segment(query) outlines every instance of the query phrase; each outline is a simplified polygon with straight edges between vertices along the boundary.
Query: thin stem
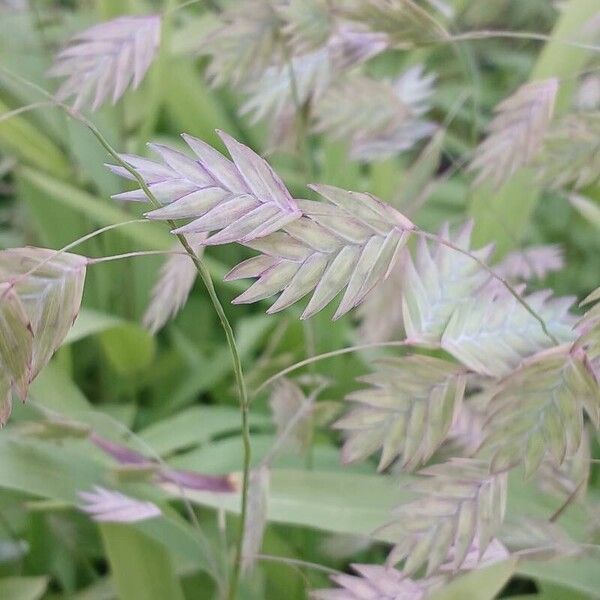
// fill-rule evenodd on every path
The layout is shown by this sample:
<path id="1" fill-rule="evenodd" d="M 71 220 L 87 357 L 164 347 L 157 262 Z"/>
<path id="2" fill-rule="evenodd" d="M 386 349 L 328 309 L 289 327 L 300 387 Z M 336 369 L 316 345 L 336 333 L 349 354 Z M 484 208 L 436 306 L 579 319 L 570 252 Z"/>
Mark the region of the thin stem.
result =
<path id="1" fill-rule="evenodd" d="M 0 123 L 11 119 L 21 114 L 41 108 L 50 107 L 56 104 L 52 101 L 42 101 L 23 106 L 13 110 L 4 113 L 0 115 Z"/>
<path id="2" fill-rule="evenodd" d="M 560 345 L 559 341 L 554 335 L 550 333 L 544 320 L 518 293 L 505 279 L 498 274 L 482 260 L 470 252 L 436 235 L 416 228 L 413 233 L 434 241 L 437 243 L 464 255 L 469 257 L 476 262 L 492 277 L 501 283 L 517 301 L 531 316 L 537 320 L 546 336 L 556 345 Z"/>
<path id="3" fill-rule="evenodd" d="M 188 256 L 188 253 L 183 251 L 155 250 L 151 250 L 147 251 L 136 251 L 125 253 L 88 259 L 88 265 L 93 265 L 125 259 L 144 256 L 152 256 L 177 255 Z"/>
<path id="4" fill-rule="evenodd" d="M 284 44 L 284 53 L 289 75 L 291 95 L 297 114 L 297 136 L 298 146 L 297 151 L 302 157 L 302 161 L 304 164 L 304 171 L 307 179 L 313 180 L 316 169 L 315 166 L 316 162 L 312 151 L 308 137 L 308 130 L 310 118 L 309 104 L 303 105 L 299 93 L 299 88 L 292 57 Z"/>
<path id="5" fill-rule="evenodd" d="M 24 280 L 45 265 L 54 260 L 59 256 L 79 245 L 106 232 L 125 226 L 132 224 L 150 222 L 144 219 L 134 219 L 131 220 L 109 225 L 96 230 L 77 239 L 51 254 L 33 267 L 10 282 L 11 285 L 5 290 L 5 293 L 19 283 Z M 94 262 L 94 259 L 89 260 Z"/>
<path id="6" fill-rule="evenodd" d="M 43 49 L 48 54 L 52 53 L 52 46 L 49 41 L 44 24 L 44 20 L 40 11 L 37 0 L 32 0 L 29 4 L 30 9 L 33 14 L 33 17 L 37 31 L 38 31 Z"/>
<path id="7" fill-rule="evenodd" d="M 560 517 L 566 510 L 578 497 L 579 493 L 586 484 L 588 480 L 583 479 L 573 490 L 561 505 L 551 516 L 548 520 L 552 523 L 556 522 Z"/>
<path id="8" fill-rule="evenodd" d="M 240 357 L 233 330 L 217 294 L 209 271 L 205 264 L 195 252 L 183 234 L 177 234 L 178 239 L 192 260 L 206 288 L 225 334 L 231 357 L 237 386 L 240 405 L 242 426 L 242 433 L 244 448 L 242 494 L 242 502 L 238 537 L 229 591 L 229 599 L 234 600 L 237 596 L 241 570 L 243 542 L 247 511 L 251 453 L 249 421 L 249 401 Z M 115 161 L 132 175 L 136 180 L 152 205 L 158 209 L 161 205 L 136 169 L 123 160 L 94 125 L 86 119 L 83 120 L 86 125 Z M 167 221 L 171 229 L 176 229 L 176 224 L 172 221 Z"/>
<path id="9" fill-rule="evenodd" d="M 255 554 L 252 558 L 264 561 L 278 562 L 286 565 L 308 568 L 322 572 L 331 575 L 338 575 L 342 574 L 341 572 L 331 568 L 319 564 L 292 558 L 281 557 L 265 554 Z"/>
<path id="10" fill-rule="evenodd" d="M 226 336 L 232 359 L 239 397 L 242 423 L 242 434 L 244 450 L 243 465 L 243 476 L 240 520 L 238 538 L 236 544 L 236 549 L 229 590 L 229 600 L 236 600 L 238 591 L 243 555 L 242 550 L 247 516 L 248 494 L 250 470 L 251 452 L 249 421 L 249 411 L 250 407 L 248 395 L 244 379 L 241 361 L 233 330 L 215 290 L 210 274 L 206 266 L 195 253 L 183 235 L 178 235 L 180 241 L 192 259 L 205 285 L 218 316 Z"/>
<path id="11" fill-rule="evenodd" d="M 304 360 L 298 362 L 284 369 L 273 375 L 266 380 L 257 388 L 252 392 L 252 397 L 255 397 L 274 382 L 284 376 L 305 366 L 324 360 L 346 354 L 366 350 L 383 348 L 388 347 L 407 347 L 415 344 L 409 340 L 397 341 L 383 342 L 352 346 L 310 357 Z"/>
<path id="12" fill-rule="evenodd" d="M 417 212 L 429 198 L 435 190 L 457 173 L 469 162 L 470 158 L 466 157 L 459 161 L 454 161 L 452 157 L 448 157 L 451 162 L 451 166 L 440 176 L 434 179 L 422 189 L 417 198 L 405 207 L 402 207 L 402 211 L 409 217 Z M 447 130 L 458 114 L 461 108 L 468 98 L 471 93 L 465 91 L 457 100 L 448 113 L 442 125 L 442 130 Z M 428 158 L 435 152 L 435 148 L 430 144 L 427 151 L 423 154 L 423 158 Z M 397 196 L 392 203 L 393 207 L 398 205 L 400 196 Z M 420 161 L 421 157 L 417 160 Z"/>
<path id="13" fill-rule="evenodd" d="M 326 388 L 328 384 L 321 384 L 309 396 L 305 398 L 301 405 L 292 417 L 287 423 L 284 429 L 275 441 L 270 449 L 265 455 L 261 461 L 260 466 L 269 467 L 291 434 L 302 418 L 311 412 L 316 399 L 322 390 Z"/>
<path id="14" fill-rule="evenodd" d="M 196 254 L 183 234 L 177 234 L 178 239 L 192 260 L 207 290 L 212 303 L 224 331 L 231 356 L 237 386 L 240 405 L 242 426 L 242 433 L 244 448 L 242 498 L 239 531 L 229 592 L 229 600 L 235 600 L 237 596 L 241 571 L 243 540 L 246 520 L 251 454 L 249 421 L 248 417 L 249 409 L 249 401 L 242 368 L 241 361 L 233 330 L 217 294 L 209 271 L 205 264 Z M 80 113 L 64 103 L 58 101 L 56 105 L 62 108 L 67 114 L 87 127 L 100 144 L 117 163 L 134 177 L 151 204 L 156 208 L 161 208 L 161 205 L 137 170 L 123 160 L 94 124 Z M 44 88 L 14 73 L 4 67 L 0 66 L 1 70 L 22 83 L 39 91 L 46 97 L 53 98 Z M 172 220 L 166 221 L 172 229 L 176 229 L 176 225 Z"/>
<path id="15" fill-rule="evenodd" d="M 289 74 L 290 87 L 297 117 L 298 152 L 303 155 L 304 168 L 304 172 L 306 180 L 315 181 L 316 163 L 310 144 L 308 136 L 308 131 L 310 119 L 310 108 L 307 101 L 303 106 L 299 93 L 299 87 L 293 63 L 293 59 L 286 45 L 284 43 L 284 52 Z M 315 341 L 315 333 L 311 321 L 304 321 L 305 340 L 308 356 L 314 355 Z"/>
<path id="16" fill-rule="evenodd" d="M 286 45 L 284 43 L 284 51 L 289 73 L 290 87 L 297 115 L 298 152 L 303 158 L 305 180 L 315 181 L 317 172 L 317 164 L 309 137 L 309 133 L 311 116 L 310 111 L 311 107 L 309 99 L 302 103 L 299 93 L 299 88 L 292 58 Z M 303 326 L 305 349 L 305 357 L 310 358 L 317 353 L 317 334 L 312 320 L 303 320 Z M 311 419 L 310 426 L 309 442 L 306 454 L 306 468 L 310 470 L 312 466 L 312 450 L 314 435 L 313 419 Z M 315 363 L 311 363 L 311 374 L 315 374 Z"/>
<path id="17" fill-rule="evenodd" d="M 142 146 L 138 151 L 142 154 L 144 145 L 151 137 L 155 130 L 164 101 L 166 92 L 163 82 L 169 67 L 168 61 L 170 60 L 169 51 L 173 30 L 173 20 L 170 15 L 179 8 L 176 4 L 176 0 L 167 0 L 163 13 L 162 18 L 160 42 L 157 55 L 149 77 L 147 108 L 144 117 L 138 130 L 137 141 L 138 146 Z"/>
<path id="18" fill-rule="evenodd" d="M 518 39 L 534 41 L 553 42 L 573 47 L 591 51 L 600 52 L 600 46 L 568 40 L 553 37 L 549 35 L 532 32 L 522 32 L 502 30 L 481 30 L 479 31 L 467 32 L 447 37 L 440 41 L 456 42 L 492 39 Z"/>
<path id="19" fill-rule="evenodd" d="M 221 7 L 213 0 L 189 0 L 179 5 L 166 9 L 163 13 L 164 16 L 169 15 L 174 13 L 180 10 L 196 4 L 205 4 L 208 9 L 212 12 L 219 15 L 222 11 Z"/>

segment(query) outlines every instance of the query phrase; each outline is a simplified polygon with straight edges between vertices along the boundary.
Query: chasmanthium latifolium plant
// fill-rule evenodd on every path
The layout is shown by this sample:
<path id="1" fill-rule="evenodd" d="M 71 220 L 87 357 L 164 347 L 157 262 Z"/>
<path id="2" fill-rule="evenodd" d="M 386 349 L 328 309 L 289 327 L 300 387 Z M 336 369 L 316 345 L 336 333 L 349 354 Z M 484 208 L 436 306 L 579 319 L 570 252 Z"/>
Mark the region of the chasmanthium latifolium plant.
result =
<path id="1" fill-rule="evenodd" d="M 418 197 L 437 175 L 425 159 L 439 148 L 444 128 L 429 114 L 437 77 L 418 64 L 386 79 L 368 66 L 386 54 L 453 40 L 445 25 L 453 12 L 445 3 L 402 0 L 250 0 L 215 13 L 213 30 L 202 40 L 200 49 L 208 58 L 207 75 L 216 86 L 227 86 L 243 96 L 240 114 L 267 123 L 269 150 L 294 149 L 304 155 L 306 198 L 296 198 L 264 158 L 226 132 L 218 131 L 227 155 L 195 136 L 182 133 L 183 143 L 149 143 L 150 157 L 115 151 L 81 111 L 119 100 L 129 88 L 139 86 L 159 51 L 162 27 L 172 32 L 174 14 L 120 17 L 94 26 L 74 36 L 57 55 L 49 74 L 62 80 L 53 100 L 71 117 L 86 123 L 110 155 L 108 169 L 133 184 L 113 198 L 120 203 L 144 203 L 144 219 L 163 222 L 177 238 L 155 285 L 143 324 L 155 334 L 180 312 L 199 274 L 220 319 L 232 353 L 245 443 L 242 475 L 239 481 L 170 469 L 86 430 L 91 442 L 123 466 L 153 470 L 156 482 L 241 496 L 241 523 L 225 594 L 236 598 L 240 579 L 258 554 L 268 513 L 269 467 L 283 444 L 301 451 L 310 445 L 315 424 L 330 422 L 334 411 L 317 397 L 328 382 L 309 380 L 316 393 L 305 395 L 299 381 L 284 377 L 296 367 L 272 378 L 271 406 L 278 431 L 276 446 L 255 470 L 250 469 L 249 399 L 235 338 L 204 262 L 205 247 L 234 244 L 246 247 L 248 258 L 230 269 L 225 281 L 252 280 L 233 304 L 270 302 L 265 312 L 307 320 L 334 303 L 333 319 L 359 317 L 361 337 L 368 347 L 389 347 L 347 397 L 347 408 L 331 425 L 343 435 L 342 460 L 347 463 L 377 459 L 380 472 L 416 472 L 409 485 L 415 499 L 398 507 L 378 536 L 392 545 L 386 565 L 355 565 L 356 575 L 334 574 L 336 589 L 316 591 L 315 599 L 424 599 L 462 574 L 508 559 L 515 548 L 504 528 L 508 487 L 527 477 L 563 492 L 570 502 L 584 490 L 589 466 L 589 431 L 600 427 L 600 288 L 583 301 L 579 318 L 572 309 L 576 299 L 555 296 L 549 291 L 527 292 L 527 282 L 562 268 L 564 259 L 558 246 L 532 247 L 495 259 L 493 245 L 473 246 L 471 221 L 429 233 L 416 225 L 413 214 L 426 197 Z M 539 184 L 568 193 L 600 181 L 600 114 L 580 110 L 553 120 L 554 105 L 562 84 L 556 77 L 522 84 L 497 106 L 486 135 L 467 162 L 475 185 L 492 193 L 524 169 L 534 172 Z M 25 401 L 28 388 L 64 340 L 79 311 L 87 269 L 104 260 L 70 253 L 71 246 L 59 251 L 28 247 L 0 251 L 0 418 L 5 425 L 11 413 L 13 392 Z M 395 192 L 396 201 L 388 204 L 366 190 L 351 191 L 311 180 L 313 133 L 348 143 L 350 157 L 366 164 L 423 146 L 413 174 L 423 179 Z M 100 487 L 81 491 L 82 509 L 96 520 L 128 523 L 161 517 L 157 504 Z M 540 547 L 558 553 L 565 549 L 551 523 L 537 529 Z"/>

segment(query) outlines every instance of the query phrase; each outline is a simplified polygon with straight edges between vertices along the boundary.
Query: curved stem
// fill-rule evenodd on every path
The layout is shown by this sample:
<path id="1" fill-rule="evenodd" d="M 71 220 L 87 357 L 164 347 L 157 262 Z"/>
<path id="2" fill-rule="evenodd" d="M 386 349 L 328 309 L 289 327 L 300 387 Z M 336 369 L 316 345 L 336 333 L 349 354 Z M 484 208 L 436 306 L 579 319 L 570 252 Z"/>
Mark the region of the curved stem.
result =
<path id="1" fill-rule="evenodd" d="M 298 362 L 284 369 L 273 375 L 266 380 L 257 388 L 252 392 L 252 397 L 256 396 L 274 382 L 284 376 L 305 366 L 324 360 L 346 354 L 365 350 L 389 347 L 404 347 L 414 345 L 410 340 L 383 342 L 352 346 L 310 357 L 304 360 Z"/>
<path id="2" fill-rule="evenodd" d="M 25 113 L 41 108 L 50 107 L 56 104 L 52 101 L 42 101 L 30 104 L 29 104 L 1 114 L 0 117 L 0 123 L 11 119 L 21 114 Z"/>
<path id="3" fill-rule="evenodd" d="M 585 487 L 587 483 L 587 479 L 585 478 L 578 483 L 573 490 L 561 505 L 554 512 L 549 519 L 549 522 L 555 523 L 568 508 L 577 498 L 581 490 Z"/>
<path id="4" fill-rule="evenodd" d="M 316 570 L 331 575 L 340 575 L 343 573 L 336 570 L 319 564 L 292 558 L 283 557 L 265 554 L 255 554 L 252 558 L 264 561 L 278 562 L 284 564 Z"/>
<path id="5" fill-rule="evenodd" d="M 225 335 L 230 352 L 237 386 L 240 405 L 242 433 L 244 449 L 243 465 L 242 502 L 238 538 L 236 544 L 236 549 L 229 590 L 229 599 L 234 600 L 237 596 L 241 571 L 243 542 L 247 512 L 251 452 L 249 422 L 249 399 L 244 379 L 241 361 L 233 330 L 217 294 L 209 271 L 205 264 L 192 248 L 183 234 L 177 234 L 177 238 L 192 260 L 206 288 Z M 161 205 L 136 169 L 123 160 L 94 125 L 84 118 L 84 122 L 100 143 L 120 166 L 129 172 L 136 180 L 152 205 L 159 209 Z M 176 224 L 172 221 L 167 221 L 171 229 L 176 229 Z"/>
<path id="6" fill-rule="evenodd" d="M 550 42 L 555 42 L 564 45 L 591 51 L 600 52 L 600 46 L 593 44 L 585 43 L 553 37 L 549 35 L 532 32 L 525 32 L 502 30 L 479 30 L 450 36 L 439 41 L 455 42 L 494 39 L 517 39 L 533 41 Z"/>
<path id="7" fill-rule="evenodd" d="M 179 234 L 180 241 L 192 259 L 205 285 L 225 333 L 230 351 L 238 390 L 241 414 L 242 437 L 244 449 L 240 520 L 238 537 L 236 543 L 236 549 L 229 590 L 229 599 L 233 600 L 237 599 L 243 554 L 243 543 L 247 516 L 248 494 L 250 470 L 251 452 L 249 421 L 249 413 L 250 405 L 242 368 L 241 361 L 233 330 L 217 294 L 208 269 L 201 259 L 196 255 L 184 236 Z"/>
<path id="8" fill-rule="evenodd" d="M 88 259 L 88 265 L 93 265 L 125 259 L 146 256 L 154 256 L 177 255 L 188 256 L 188 253 L 183 251 L 155 250 L 151 250 L 147 251 L 135 251 L 131 252 Z"/>
<path id="9" fill-rule="evenodd" d="M 223 11 L 215 0 L 187 0 L 181 4 L 165 10 L 162 15 L 166 16 L 195 4 L 205 4 L 208 9 L 215 14 L 219 14 Z"/>
<path id="10" fill-rule="evenodd" d="M 24 280 L 45 265 L 64 253 L 89 240 L 104 233 L 127 225 L 150 222 L 144 219 L 135 219 L 113 224 L 103 227 L 81 237 L 54 252 L 27 271 L 14 279 L 10 282 L 10 286 L 6 288 L 3 297 L 9 289 L 11 289 L 20 282 Z M 89 260 L 93 262 L 94 258 Z"/>
<path id="11" fill-rule="evenodd" d="M 225 334 L 233 365 L 240 404 L 244 450 L 243 469 L 242 500 L 239 531 L 229 591 L 229 600 L 234 600 L 237 596 L 241 571 L 243 542 L 247 511 L 251 453 L 249 421 L 249 401 L 242 368 L 241 361 L 233 330 L 217 294 L 209 271 L 205 264 L 196 254 L 183 234 L 177 234 L 178 239 L 192 260 L 208 292 L 211 301 Z M 118 164 L 134 177 L 151 204 L 156 208 L 160 209 L 161 205 L 137 170 L 123 160 L 98 129 L 91 121 L 68 105 L 61 102 L 56 102 L 67 114 L 87 127 L 101 145 Z M 37 90 L 45 96 L 54 99 L 45 89 L 1 66 L 0 70 L 24 84 Z M 176 224 L 172 221 L 168 221 L 170 228 L 175 230 Z"/>

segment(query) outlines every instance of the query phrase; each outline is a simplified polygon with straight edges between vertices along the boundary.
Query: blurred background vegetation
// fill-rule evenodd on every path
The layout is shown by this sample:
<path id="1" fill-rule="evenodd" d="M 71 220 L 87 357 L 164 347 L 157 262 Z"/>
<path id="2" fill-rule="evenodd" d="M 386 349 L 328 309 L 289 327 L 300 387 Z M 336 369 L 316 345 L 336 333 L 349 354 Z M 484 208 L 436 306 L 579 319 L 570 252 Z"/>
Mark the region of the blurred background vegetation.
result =
<path id="1" fill-rule="evenodd" d="M 206 550 L 179 508 L 168 509 L 166 519 L 134 527 L 93 524 L 73 508 L 78 492 L 96 483 L 133 490 L 145 484 L 115 466 L 87 441 L 40 432 L 31 426 L 55 413 L 86 424 L 96 432 L 146 453 L 149 448 L 176 467 L 217 474 L 239 472 L 241 465 L 239 418 L 230 361 L 222 331 L 199 282 L 182 312 L 155 337 L 140 325 L 163 258 L 144 257 L 91 267 L 82 312 L 66 343 L 34 384 L 29 405 L 16 407 L 12 424 L 0 434 L 0 599 L 144 599 L 212 598 L 214 583 L 205 573 Z M 562 79 L 559 114 L 585 103 L 588 110 L 600 109 L 599 55 L 561 43 L 526 39 L 489 39 L 385 53 L 367 67 L 381 77 L 421 63 L 437 75 L 430 117 L 447 130 L 424 155 L 423 144 L 392 159 L 364 164 L 350 160 L 346 143 L 315 134 L 307 139 L 315 163 L 309 170 L 302 155 L 276 150 L 268 158 L 296 197 L 305 197 L 309 180 L 370 192 L 392 202 L 409 186 L 419 192 L 435 177 L 435 185 L 413 218 L 429 231 L 475 217 L 475 247 L 494 240 L 499 257 L 518 247 L 558 243 L 565 254 L 565 268 L 532 285 L 583 298 L 600 282 L 600 220 L 593 210 L 600 198 L 598 185 L 582 190 L 593 206 L 584 216 L 562 193 L 543 192 L 528 173 L 499 192 L 473 190 L 463 164 L 481 138 L 495 105 L 527 80 L 554 76 Z M 56 249 L 100 227 L 136 218 L 144 207 L 117 204 L 109 197 L 122 190 L 122 182 L 103 166 L 109 158 L 87 129 L 49 105 L 2 121 L 2 113 L 45 99 L 2 69 L 0 73 L 0 247 L 34 244 Z M 384 562 L 384 549 L 362 537 L 383 521 L 400 496 L 397 482 L 375 474 L 375 464 L 339 467 L 339 438 L 317 422 L 310 450 L 303 454 L 286 453 L 276 460 L 264 554 L 345 569 L 350 562 Z M 201 1 L 176 11 L 158 59 L 140 89 L 93 114 L 93 121 L 119 151 L 144 154 L 147 140 L 177 143 L 180 132 L 192 134 L 223 150 L 215 129 L 223 129 L 259 152 L 268 150 L 268 127 L 237 116 L 242 97 L 225 87 L 213 88 L 204 76 L 208 59 L 198 55 L 216 16 Z M 230 302 L 240 289 L 221 281 L 227 269 L 249 255 L 243 247 L 211 247 L 206 258 L 236 332 L 250 389 L 295 361 L 364 341 L 356 314 L 332 323 L 329 308 L 314 318 L 309 328 L 291 315 L 268 317 L 260 305 L 231 307 Z M 162 10 L 160 4 L 133 0 L 0 0 L 0 66 L 52 92 L 54 84 L 44 76 L 55 52 L 75 31 L 116 16 Z M 496 0 L 489 2 L 446 0 L 454 12 L 452 31 L 494 30 L 529 31 L 572 40 L 600 9 L 596 0 Z M 558 565 L 525 565 L 506 589 L 509 595 L 536 594 L 545 599 L 599 598 L 600 579 L 593 559 L 565 560 Z M 244 589 L 244 598 L 302 599 L 310 588 L 326 586 L 327 575 L 311 568 L 262 560 Z M 162 224 L 146 223 L 124 227 L 91 240 L 75 250 L 90 257 L 142 250 L 170 249 L 173 241 Z M 330 385 L 319 397 L 333 414 L 373 353 L 354 353 L 318 363 L 303 373 L 326 378 Z M 273 444 L 275 433 L 265 390 L 252 404 L 253 460 L 257 463 Z M 208 544 L 214 549 L 223 543 L 218 513 L 208 508 L 196 508 Z M 543 515 L 557 502 L 525 488 L 510 501 Z M 492 598 L 474 591 L 485 585 L 479 580 L 466 598 Z M 236 517 L 227 517 L 226 535 L 233 537 Z M 570 515 L 575 531 L 589 525 Z M 592 497 L 598 493 L 592 472 Z"/>

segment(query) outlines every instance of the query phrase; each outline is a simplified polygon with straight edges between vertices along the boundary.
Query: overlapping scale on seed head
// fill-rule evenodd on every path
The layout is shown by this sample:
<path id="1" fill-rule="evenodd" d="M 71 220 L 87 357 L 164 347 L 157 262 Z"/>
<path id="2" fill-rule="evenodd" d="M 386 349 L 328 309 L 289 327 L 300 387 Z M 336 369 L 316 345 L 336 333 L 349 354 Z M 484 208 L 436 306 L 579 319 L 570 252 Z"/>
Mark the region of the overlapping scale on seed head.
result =
<path id="1" fill-rule="evenodd" d="M 346 399 L 354 403 L 354 407 L 333 426 L 348 434 L 341 455 L 347 462 L 364 459 L 377 450 L 382 450 L 379 468 L 384 469 L 399 457 L 402 469 L 409 470 L 427 462 L 444 440 L 460 408 L 465 390 L 466 378 L 464 370 L 455 363 L 432 357 L 416 355 L 403 357 L 383 359 L 376 363 L 377 371 L 360 379 L 371 386 L 352 393 Z"/>
<path id="2" fill-rule="evenodd" d="M 526 476 L 536 472 L 546 458 L 559 468 L 566 460 L 575 455 L 581 445 L 584 423 L 584 410 L 596 427 L 600 420 L 600 389 L 585 357 L 578 350 L 572 351 L 569 344 L 542 352 L 528 360 L 502 382 L 491 403 L 493 409 L 484 427 L 485 436 L 480 452 L 493 452 L 492 468 L 497 471 L 508 469 L 523 462 Z"/>
<path id="3" fill-rule="evenodd" d="M 565 116 L 557 124 L 550 128 L 544 140 L 543 152 L 534 160 L 539 180 L 543 185 L 552 189 L 573 189 L 578 190 L 597 183 L 600 178 L 600 110 L 578 112 Z"/>
<path id="4" fill-rule="evenodd" d="M 524 359 L 553 346 L 554 342 L 542 328 L 538 320 L 503 287 L 498 290 L 485 291 L 460 303 L 453 312 L 441 339 L 442 347 L 475 372 L 492 377 L 503 377 L 511 373 Z M 543 290 L 524 296 L 523 300 L 543 319 L 550 334 L 561 343 L 573 341 L 576 336 L 573 327 L 575 320 L 570 311 L 574 299 L 570 297 L 553 297 L 550 290 Z"/>
<path id="5" fill-rule="evenodd" d="M 411 490 L 420 495 L 417 499 L 402 505 L 397 510 L 396 520 L 385 528 L 388 534 L 399 541 L 392 551 L 388 563 L 393 564 L 405 560 L 403 571 L 409 576 L 427 564 L 426 574 L 436 573 L 444 564 L 444 570 L 450 569 L 455 571 L 462 568 L 471 558 L 469 554 L 474 546 L 478 547 L 479 557 L 483 556 L 501 525 L 506 511 L 507 473 L 490 473 L 488 462 L 472 459 L 457 458 L 445 463 L 429 467 L 421 471 L 422 477 L 411 484 Z M 448 564 L 449 556 L 453 560 Z"/>
<path id="6" fill-rule="evenodd" d="M 543 279 L 548 274 L 562 270 L 565 265 L 565 261 L 564 252 L 561 246 L 556 244 L 546 244 L 548 245 L 531 246 L 509 253 L 498 265 L 494 266 L 494 270 L 498 275 L 511 281 L 528 281 L 534 279 Z"/>
<path id="7" fill-rule="evenodd" d="M 335 138 L 347 139 L 351 146 L 351 157 L 358 160 L 368 161 L 388 158 L 411 148 L 420 140 L 433 134 L 437 128 L 435 124 L 422 118 L 429 109 L 429 100 L 433 92 L 434 74 L 425 74 L 421 64 L 409 69 L 393 81 L 375 79 L 366 75 L 355 75 L 339 81 L 330 87 L 316 108 L 316 131 L 329 133 Z"/>
<path id="8" fill-rule="evenodd" d="M 418 3 L 412 0 L 352 0 L 345 3 L 341 10 L 346 17 L 362 24 L 366 24 L 372 31 L 385 32 L 389 37 L 391 46 L 401 49 L 410 49 L 437 41 L 447 39 L 449 35 L 436 19 Z"/>
<path id="9" fill-rule="evenodd" d="M 438 577 L 434 577 L 425 579 L 413 580 L 409 578 L 403 573 L 397 570 L 378 565 L 356 564 L 351 566 L 358 575 L 340 574 L 331 576 L 331 580 L 339 587 L 335 589 L 326 589 L 316 590 L 312 595 L 313 600 L 425 600 L 433 590 L 441 585 L 445 579 Z"/>
<path id="10" fill-rule="evenodd" d="M 238 86 L 259 76 L 274 60 L 278 61 L 282 55 L 282 43 L 281 28 L 283 24 L 274 4 L 268 0 L 248 0 L 234 3 L 219 15 L 217 26 L 206 36 L 201 41 L 199 49 L 200 53 L 209 57 L 210 61 L 207 70 L 208 78 L 216 85 L 227 83 L 233 86 Z"/>
<path id="11" fill-rule="evenodd" d="M 87 261 L 84 257 L 67 253 L 57 254 L 54 250 L 26 247 L 0 251 L 0 425 L 4 424 L 10 415 L 12 404 L 12 387 L 18 393 L 22 400 L 26 399 L 29 385 L 49 361 L 66 336 L 78 314 L 82 297 Z"/>
<path id="12" fill-rule="evenodd" d="M 414 259 L 407 259 L 402 303 L 406 333 L 409 338 L 423 342 L 438 342 L 456 309 L 464 303 L 489 279 L 489 275 L 473 258 L 441 244 L 437 244 L 433 247 L 423 239 L 420 239 Z M 439 237 L 484 261 L 488 259 L 492 252 L 492 246 L 487 246 L 476 251 L 470 249 L 473 223 L 469 221 L 454 235 L 450 235 L 447 224 L 439 231 Z"/>
<path id="13" fill-rule="evenodd" d="M 144 325 L 153 333 L 158 332 L 171 319 L 175 317 L 185 304 L 192 289 L 198 273 L 196 266 L 189 256 L 181 253 L 182 247 L 178 240 L 172 249 L 179 253 L 170 255 L 162 266 L 159 277 L 152 290 L 151 299 L 143 318 Z M 206 234 L 188 234 L 186 238 L 187 242 L 197 255 L 201 257 L 203 253 Z"/>
<path id="14" fill-rule="evenodd" d="M 387 37 L 383 34 L 358 29 L 352 26 L 340 25 L 324 45 L 309 52 L 293 56 L 288 64 L 273 64 L 260 77 L 245 86 L 248 98 L 241 108 L 241 114 L 252 114 L 254 122 L 266 117 L 280 119 L 296 102 L 300 104 L 319 101 L 328 88 L 339 75 L 346 70 L 359 66 L 385 50 L 388 46 Z"/>
<path id="15" fill-rule="evenodd" d="M 351 192 L 330 186 L 317 185 L 311 187 L 324 198 L 325 202 L 302 200 L 297 202 L 304 216 L 285 226 L 284 230 L 246 244 L 262 253 L 236 266 L 225 278 L 231 280 L 253 277 L 259 278 L 248 290 L 233 301 L 237 303 L 252 303 L 282 293 L 267 312 L 273 313 L 287 308 L 311 292 L 312 296 L 301 318 L 309 318 L 324 308 L 343 290 L 342 299 L 333 318 L 338 318 L 362 302 L 371 289 L 386 277 L 395 264 L 414 224 L 396 210 L 368 194 Z"/>
<path id="16" fill-rule="evenodd" d="M 513 94 L 501 102 L 495 109 L 495 116 L 487 128 L 488 135 L 475 150 L 474 157 L 469 166 L 469 170 L 476 173 L 474 185 L 478 186 L 485 183 L 495 188 L 501 187 L 518 169 L 531 163 L 541 149 L 544 138 L 553 113 L 555 100 L 559 85 L 558 79 L 552 78 L 547 80 L 531 82 L 522 86 Z"/>
<path id="17" fill-rule="evenodd" d="M 232 157 L 231 161 L 201 140 L 184 134 L 184 139 L 194 154 L 194 158 L 167 146 L 155 144 L 150 146 L 161 158 L 161 162 L 130 155 L 120 157 L 126 162 L 143 178 L 151 192 L 163 206 L 146 214 L 149 219 L 173 221 L 186 219 L 188 223 L 177 228 L 173 232 L 184 234 L 212 233 L 205 241 L 206 246 L 236 242 L 244 243 L 271 234 L 300 217 L 301 213 L 297 204 L 279 177 L 264 160 L 250 149 L 223 132 L 218 132 Z M 146 195 L 142 189 L 116 194 L 115 199 L 133 201 L 147 201 Z M 123 166 L 110 166 L 111 170 L 117 174 L 130 179 L 136 179 Z"/>
<path id="18" fill-rule="evenodd" d="M 96 111 L 109 97 L 113 104 L 119 99 L 131 84 L 135 89 L 141 82 L 154 59 L 160 42 L 161 20 L 159 14 L 145 16 L 126 16 L 96 25 L 74 36 L 63 50 L 58 53 L 48 75 L 54 77 L 66 78 L 59 88 L 56 95 L 58 100 L 64 101 L 74 97 L 74 108 L 78 109 L 88 104 Z"/>
<path id="19" fill-rule="evenodd" d="M 331 8 L 326 0 L 292 0 L 274 6 L 282 22 L 282 31 L 295 54 L 299 54 L 310 51 L 324 44 L 330 35 L 335 23 Z"/>

